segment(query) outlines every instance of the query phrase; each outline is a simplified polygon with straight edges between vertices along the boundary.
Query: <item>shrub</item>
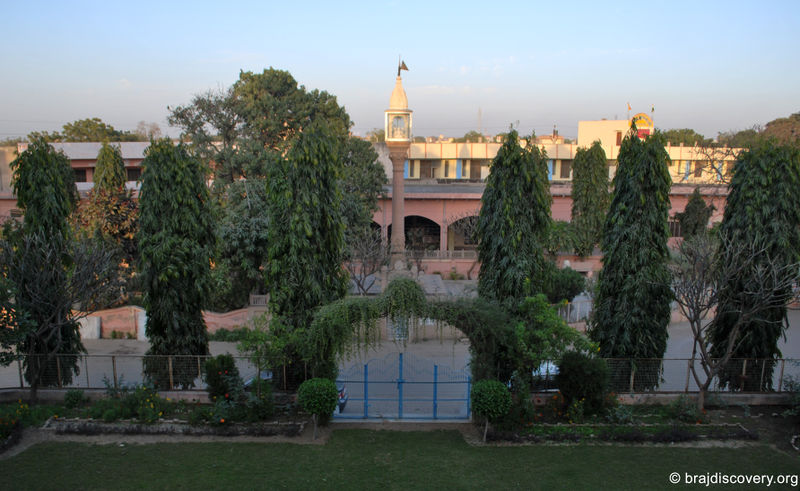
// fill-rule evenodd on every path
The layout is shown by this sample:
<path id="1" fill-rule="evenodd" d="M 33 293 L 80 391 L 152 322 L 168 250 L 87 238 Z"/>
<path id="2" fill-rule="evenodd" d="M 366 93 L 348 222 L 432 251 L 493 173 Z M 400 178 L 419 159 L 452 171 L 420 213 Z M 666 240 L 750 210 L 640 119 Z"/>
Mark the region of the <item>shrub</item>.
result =
<path id="1" fill-rule="evenodd" d="M 205 371 L 205 378 L 207 385 L 207 390 L 211 399 L 215 400 L 219 398 L 228 399 L 241 394 L 243 384 L 233 358 L 231 354 L 225 354 L 210 358 L 206 362 L 204 367 Z"/>
<path id="2" fill-rule="evenodd" d="M 695 423 L 699 424 L 705 421 L 705 413 L 699 409 L 695 400 L 686 395 L 680 395 L 677 399 L 670 403 L 666 408 L 667 417 L 686 423 Z"/>
<path id="3" fill-rule="evenodd" d="M 64 399 L 64 403 L 67 408 L 77 408 L 81 406 L 86 402 L 88 402 L 88 398 L 84 394 L 83 390 L 74 389 L 66 391 Z"/>
<path id="4" fill-rule="evenodd" d="M 557 384 L 565 399 L 567 405 L 571 406 L 573 402 L 583 400 L 585 415 L 595 414 L 603 410 L 609 383 L 609 370 L 604 360 L 595 358 L 579 352 L 568 352 L 562 357 L 557 378 Z"/>
<path id="5" fill-rule="evenodd" d="M 578 272 L 568 267 L 558 269 L 553 266 L 550 271 L 549 279 L 545 293 L 550 303 L 554 304 L 565 300 L 569 302 L 576 296 L 584 291 L 586 287 L 586 282 L 584 277 Z"/>
<path id="6" fill-rule="evenodd" d="M 579 400 L 573 400 L 567 409 L 567 417 L 570 423 L 579 424 L 583 422 L 585 415 L 585 399 L 581 399 Z"/>
<path id="7" fill-rule="evenodd" d="M 305 411 L 313 415 L 314 427 L 314 438 L 316 438 L 317 432 L 317 422 L 324 424 L 332 414 L 336 407 L 338 400 L 338 392 L 335 384 L 331 379 L 313 378 L 303 382 L 298 389 L 298 402 Z"/>
<path id="8" fill-rule="evenodd" d="M 507 414 L 511 408 L 512 398 L 507 386 L 500 382 L 495 380 L 482 380 L 475 383 L 472 388 L 471 395 L 472 410 L 477 415 L 485 418 L 485 424 L 483 440 L 486 441 L 486 434 L 488 431 L 489 422 L 495 422 Z"/>
<path id="9" fill-rule="evenodd" d="M 119 417 L 119 412 L 115 409 L 111 408 L 103 412 L 102 417 L 103 421 L 106 422 L 111 422 L 115 421 L 120 418 Z"/>

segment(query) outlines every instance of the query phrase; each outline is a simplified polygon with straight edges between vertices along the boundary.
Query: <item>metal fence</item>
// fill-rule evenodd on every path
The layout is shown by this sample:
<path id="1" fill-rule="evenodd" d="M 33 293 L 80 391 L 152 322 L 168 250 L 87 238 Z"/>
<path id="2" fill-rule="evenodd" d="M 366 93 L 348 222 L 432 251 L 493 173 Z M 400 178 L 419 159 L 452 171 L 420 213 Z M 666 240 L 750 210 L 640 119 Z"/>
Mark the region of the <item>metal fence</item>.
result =
<path id="1" fill-rule="evenodd" d="M 160 377 L 160 386 L 176 389 L 189 388 L 204 389 L 203 366 L 208 357 L 200 356 L 84 355 L 60 355 L 51 358 L 21 356 L 6 366 L 0 366 L 0 389 L 29 388 L 31 379 L 38 373 L 41 387 L 96 389 L 143 383 L 148 379 L 145 374 L 144 365 L 149 364 L 149 373 Z M 690 371 L 692 360 L 684 359 L 605 359 L 609 368 L 612 388 L 617 392 L 697 392 L 698 387 Z M 715 379 L 709 388 L 713 391 L 780 392 L 787 390 L 787 382 L 791 380 L 800 382 L 800 359 L 759 360 L 755 359 L 734 359 L 729 362 L 724 382 Z M 367 377 L 377 381 L 397 383 L 396 378 L 413 381 L 408 375 L 413 367 L 422 367 L 422 363 L 408 359 L 402 376 L 392 378 L 397 362 Z M 557 362 L 545 362 L 535 376 L 540 383 L 534 389 L 555 390 L 556 386 Z M 247 357 L 234 357 L 236 365 L 243 379 L 256 377 L 258 369 Z M 352 367 L 349 362 L 340 373 L 340 380 L 364 380 L 360 376 L 364 369 L 362 364 L 357 375 L 346 372 Z M 467 380 L 467 372 L 452 376 L 453 387 L 461 387 Z M 437 381 L 445 381 L 442 367 L 435 369 L 432 365 L 423 369 L 429 371 L 438 370 Z M 425 385 L 432 393 L 433 387 L 427 379 L 419 378 Z M 700 360 L 694 360 L 695 367 L 702 374 Z M 360 398 L 354 391 L 350 397 Z M 364 399 L 372 397 L 365 394 Z"/>
<path id="2" fill-rule="evenodd" d="M 58 355 L 53 357 L 33 356 L 21 356 L 8 366 L 0 367 L 0 389 L 17 388 L 29 388 L 31 380 L 39 379 L 39 388 L 75 388 L 86 389 L 117 388 L 122 386 L 138 384 L 157 378 L 160 386 L 171 389 L 206 388 L 203 378 L 203 367 L 209 356 L 177 356 L 107 355 Z M 255 377 L 258 371 L 255 365 L 246 357 L 233 357 L 242 379 Z M 148 367 L 148 377 L 144 366 Z"/>
<path id="3" fill-rule="evenodd" d="M 584 321 L 588 319 L 593 309 L 593 303 L 590 301 L 573 301 L 575 302 L 570 302 L 563 305 L 557 305 L 558 310 L 558 314 L 566 323 L 574 323 Z"/>

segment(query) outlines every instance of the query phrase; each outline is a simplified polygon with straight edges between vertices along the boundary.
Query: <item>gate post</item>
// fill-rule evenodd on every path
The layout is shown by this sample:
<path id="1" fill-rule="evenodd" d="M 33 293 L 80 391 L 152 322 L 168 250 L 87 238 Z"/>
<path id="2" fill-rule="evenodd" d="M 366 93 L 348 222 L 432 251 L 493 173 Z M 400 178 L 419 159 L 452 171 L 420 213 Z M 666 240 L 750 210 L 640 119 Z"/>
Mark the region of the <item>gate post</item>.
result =
<path id="1" fill-rule="evenodd" d="M 398 389 L 398 419 L 402 419 L 403 407 L 403 353 L 399 353 L 399 377 L 397 381 Z"/>
<path id="2" fill-rule="evenodd" d="M 467 419 L 471 419 L 471 375 L 468 375 L 467 380 Z"/>
<path id="3" fill-rule="evenodd" d="M 363 404 L 364 418 L 367 419 L 368 417 L 368 405 L 369 407 L 368 400 L 368 364 L 364 364 L 364 386 L 363 390 L 364 394 L 364 406 Z"/>
<path id="4" fill-rule="evenodd" d="M 438 407 L 437 398 L 438 376 L 438 365 L 434 364 L 434 372 L 433 395 L 433 419 L 437 419 L 437 405 Z"/>

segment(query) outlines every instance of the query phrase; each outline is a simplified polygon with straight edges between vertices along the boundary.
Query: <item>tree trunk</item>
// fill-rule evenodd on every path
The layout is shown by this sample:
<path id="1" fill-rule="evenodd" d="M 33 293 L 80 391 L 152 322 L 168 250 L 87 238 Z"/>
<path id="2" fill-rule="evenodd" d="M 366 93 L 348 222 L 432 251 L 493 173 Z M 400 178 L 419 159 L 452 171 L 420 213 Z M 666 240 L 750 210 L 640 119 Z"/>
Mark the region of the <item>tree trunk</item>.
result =
<path id="1" fill-rule="evenodd" d="M 488 432 L 489 422 L 488 418 L 486 418 L 485 427 L 483 437 L 483 441 L 485 444 L 487 435 Z"/>
<path id="2" fill-rule="evenodd" d="M 312 414 L 313 426 L 313 439 L 316 440 L 317 438 L 317 416 L 315 413 L 313 416 Z"/>

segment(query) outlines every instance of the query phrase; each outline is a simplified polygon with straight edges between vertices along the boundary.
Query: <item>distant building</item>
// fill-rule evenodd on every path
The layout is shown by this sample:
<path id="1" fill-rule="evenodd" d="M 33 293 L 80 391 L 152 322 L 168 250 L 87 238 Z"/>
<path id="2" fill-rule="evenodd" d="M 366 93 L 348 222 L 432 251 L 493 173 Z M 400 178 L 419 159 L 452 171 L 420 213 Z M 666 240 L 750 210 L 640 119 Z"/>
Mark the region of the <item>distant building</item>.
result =
<path id="1" fill-rule="evenodd" d="M 405 223 L 406 237 L 414 230 L 419 237 L 408 242 L 407 246 L 425 249 L 420 254 L 423 266 L 429 272 L 475 274 L 475 245 L 454 222 L 478 215 L 491 163 L 502 144 L 498 142 L 476 143 L 453 143 L 440 140 L 411 143 L 404 171 L 405 191 Z M 614 176 L 621 143 L 631 124 L 630 120 L 579 121 L 577 140 L 568 144 L 558 133 L 537 137 L 535 144 L 544 149 L 548 157 L 548 172 L 553 200 L 551 211 L 554 220 L 571 220 L 571 195 L 572 163 L 578 148 L 587 148 L 595 141 L 600 141 L 607 155 L 610 179 Z M 727 189 L 723 179 L 731 171 L 737 149 L 727 149 L 711 152 L 704 148 L 681 146 L 666 146 L 671 159 L 670 174 L 673 180 L 671 215 L 683 211 L 690 195 L 700 183 L 703 196 L 717 207 L 711 222 L 721 221 Z M 64 152 L 71 161 L 79 191 L 84 197 L 93 185 L 93 173 L 101 143 L 53 143 L 53 148 Z M 16 148 L 0 148 L 0 218 L 19 214 L 11 188 L 9 164 L 15 157 L 15 150 L 24 151 L 28 145 L 23 143 Z M 128 177 L 128 187 L 136 189 L 147 142 L 123 142 L 114 144 L 120 146 Z M 374 225 L 387 238 L 391 236 L 391 185 L 373 217 Z M 568 260 L 572 268 L 586 273 L 600 269 L 599 256 L 583 260 L 565 255 L 561 260 Z M 373 143 L 389 180 L 393 170 L 385 143 Z M 652 122 L 644 113 L 633 117 L 640 135 L 645 136 L 653 130 Z"/>

